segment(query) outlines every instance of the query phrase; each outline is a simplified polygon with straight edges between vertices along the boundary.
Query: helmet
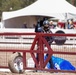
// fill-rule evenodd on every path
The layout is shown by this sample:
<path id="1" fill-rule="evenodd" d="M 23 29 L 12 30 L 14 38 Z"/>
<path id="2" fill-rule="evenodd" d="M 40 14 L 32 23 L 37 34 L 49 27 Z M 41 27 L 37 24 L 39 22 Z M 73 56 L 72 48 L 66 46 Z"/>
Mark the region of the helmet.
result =
<path id="1" fill-rule="evenodd" d="M 49 21 L 47 20 L 46 19 L 43 23 L 43 25 L 49 25 Z"/>
<path id="2" fill-rule="evenodd" d="M 46 19 L 43 23 L 43 29 L 46 31 L 48 31 L 49 27 L 49 21 L 47 20 Z"/>

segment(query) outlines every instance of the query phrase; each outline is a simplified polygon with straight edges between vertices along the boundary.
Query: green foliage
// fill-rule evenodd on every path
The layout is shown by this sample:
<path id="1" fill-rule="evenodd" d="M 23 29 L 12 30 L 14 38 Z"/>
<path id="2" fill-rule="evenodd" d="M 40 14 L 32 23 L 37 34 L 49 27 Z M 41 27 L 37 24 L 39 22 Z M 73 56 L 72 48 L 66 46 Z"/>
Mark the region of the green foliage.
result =
<path id="1" fill-rule="evenodd" d="M 5 11 L 16 10 L 20 9 L 26 6 L 28 1 L 30 0 L 26 1 L 28 0 L 3 0 L 2 3 L 2 11 Z M 29 1 L 28 5 L 30 3 Z M 12 9 L 11 10 L 11 8 L 12 8 Z"/>
<path id="2" fill-rule="evenodd" d="M 23 8 L 36 1 L 37 0 L 0 0 L 0 17 L 3 11 L 12 11 L 17 10 Z"/>
<path id="3" fill-rule="evenodd" d="M 75 6 L 76 6 L 76 0 L 65 0 L 67 1 Z M 72 3 L 73 1 L 74 3 L 75 4 Z"/>

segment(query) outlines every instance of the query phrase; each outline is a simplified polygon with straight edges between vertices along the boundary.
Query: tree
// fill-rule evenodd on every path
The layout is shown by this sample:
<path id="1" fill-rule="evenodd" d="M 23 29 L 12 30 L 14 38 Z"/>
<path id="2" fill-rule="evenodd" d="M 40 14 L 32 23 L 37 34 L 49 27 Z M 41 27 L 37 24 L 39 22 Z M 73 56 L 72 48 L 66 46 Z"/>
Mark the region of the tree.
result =
<path id="1" fill-rule="evenodd" d="M 10 11 L 10 8 L 12 8 L 12 10 L 16 10 L 21 9 L 22 4 L 23 6 L 23 1 L 21 0 L 7 0 L 5 1 L 3 0 L 2 5 L 2 11 Z"/>
<path id="2" fill-rule="evenodd" d="M 76 6 L 76 0 L 65 0 L 67 1 L 73 5 Z"/>
<path id="3" fill-rule="evenodd" d="M 76 0 L 71 0 L 72 5 L 76 6 Z"/>
<path id="4" fill-rule="evenodd" d="M 2 11 L 10 11 L 10 8 L 12 8 L 12 10 L 17 10 L 23 8 L 32 3 L 37 0 L 2 0 Z"/>
<path id="5" fill-rule="evenodd" d="M 29 5 L 30 4 L 31 4 L 37 0 L 0 0 L 0 17 L 3 11 L 11 11 L 20 9 L 25 7 Z"/>

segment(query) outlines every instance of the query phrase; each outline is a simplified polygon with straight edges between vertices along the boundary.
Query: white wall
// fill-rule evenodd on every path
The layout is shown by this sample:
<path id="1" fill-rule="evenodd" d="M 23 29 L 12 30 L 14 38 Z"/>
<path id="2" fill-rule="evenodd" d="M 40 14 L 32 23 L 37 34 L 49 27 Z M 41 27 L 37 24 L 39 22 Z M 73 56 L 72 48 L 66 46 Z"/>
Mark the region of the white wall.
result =
<path id="1" fill-rule="evenodd" d="M 8 33 L 13 32 L 19 32 L 17 33 L 21 32 L 19 33 L 25 33 L 23 32 L 28 33 L 34 33 L 35 29 L 33 27 L 32 29 L 28 28 L 24 29 L 25 28 L 2 28 L 4 29 L 0 29 L 1 34 L 3 32 L 10 32 Z M 51 29 L 53 33 L 54 33 L 59 30 L 61 30 L 65 32 L 67 34 L 76 34 L 76 29 Z"/>

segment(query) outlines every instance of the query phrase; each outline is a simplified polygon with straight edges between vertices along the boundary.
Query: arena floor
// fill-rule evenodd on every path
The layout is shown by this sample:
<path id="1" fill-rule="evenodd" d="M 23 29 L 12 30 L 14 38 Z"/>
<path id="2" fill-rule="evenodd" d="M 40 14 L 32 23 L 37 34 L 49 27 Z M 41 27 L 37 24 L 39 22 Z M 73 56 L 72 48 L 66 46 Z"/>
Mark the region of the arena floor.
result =
<path id="1" fill-rule="evenodd" d="M 4 72 L 0 72 L 0 75 L 76 75 L 76 73 L 39 73 L 35 72 L 37 73 L 33 72 L 35 73 L 31 72 L 30 72 L 22 74 L 10 73 Z"/>

